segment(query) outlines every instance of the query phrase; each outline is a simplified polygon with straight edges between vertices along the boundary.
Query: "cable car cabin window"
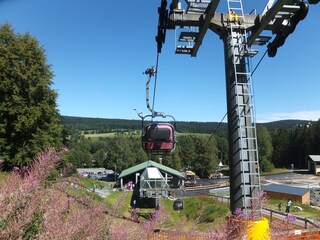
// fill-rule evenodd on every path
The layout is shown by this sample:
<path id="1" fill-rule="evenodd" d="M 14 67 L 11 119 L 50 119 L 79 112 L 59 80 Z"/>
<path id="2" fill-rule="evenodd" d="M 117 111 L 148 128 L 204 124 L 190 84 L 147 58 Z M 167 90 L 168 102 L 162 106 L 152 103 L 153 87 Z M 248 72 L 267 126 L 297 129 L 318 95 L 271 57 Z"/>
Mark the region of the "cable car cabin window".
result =
<path id="1" fill-rule="evenodd" d="M 171 137 L 171 129 L 161 128 L 150 128 L 149 131 L 149 139 L 156 141 L 169 141 Z"/>
<path id="2" fill-rule="evenodd" d="M 175 147 L 175 140 L 174 129 L 172 125 L 163 123 L 161 124 L 153 124 L 146 126 L 145 131 L 145 136 L 143 142 L 143 147 L 145 151 L 150 152 L 171 152 Z"/>

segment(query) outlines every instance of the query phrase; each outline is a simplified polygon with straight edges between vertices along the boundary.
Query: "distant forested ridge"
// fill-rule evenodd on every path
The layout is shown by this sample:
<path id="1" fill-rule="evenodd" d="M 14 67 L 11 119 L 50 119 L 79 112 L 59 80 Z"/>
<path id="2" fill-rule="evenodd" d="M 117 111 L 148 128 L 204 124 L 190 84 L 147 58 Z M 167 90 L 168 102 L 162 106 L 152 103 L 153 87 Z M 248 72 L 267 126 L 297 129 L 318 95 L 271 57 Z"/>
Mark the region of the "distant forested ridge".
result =
<path id="1" fill-rule="evenodd" d="M 76 131 L 85 131 L 94 130 L 98 133 L 104 133 L 117 131 L 121 130 L 130 131 L 141 130 L 142 126 L 141 120 L 114 119 L 100 118 L 77 117 L 69 116 L 63 116 L 62 125 Z M 176 131 L 182 133 L 200 133 L 207 134 L 227 132 L 227 123 L 209 122 L 182 121 L 181 121 L 177 121 L 175 125 L 176 125 Z M 301 120 L 283 120 L 279 121 L 265 123 L 258 123 L 258 124 L 266 127 L 270 131 L 281 128 L 286 129 L 294 128 L 301 125 L 305 125 L 309 123 L 309 121 Z"/>
<path id="2" fill-rule="evenodd" d="M 268 130 L 268 131 L 272 131 L 278 129 L 291 129 L 298 128 L 302 126 L 306 126 L 314 121 L 300 120 L 279 120 L 281 121 L 276 121 L 272 122 L 257 124 L 265 126 Z"/>
<path id="3" fill-rule="evenodd" d="M 72 117 L 64 116 L 62 124 L 66 131 L 69 142 L 67 146 L 71 150 L 66 159 L 77 167 L 105 167 L 111 169 L 115 168 L 115 164 L 118 172 L 149 159 L 157 161 L 160 156 L 156 155 L 149 156 L 142 150 L 140 138 L 136 137 L 136 132 L 141 131 L 142 125 L 140 120 L 109 119 Z M 257 124 L 257 136 L 260 168 L 262 172 L 269 172 L 275 167 L 284 167 L 289 168 L 293 165 L 298 168 L 307 168 L 308 155 L 313 155 L 320 154 L 320 121 L 314 122 L 295 120 L 286 120 L 268 123 Z M 220 124 L 216 122 L 189 122 L 177 121 L 176 126 L 177 133 L 187 133 L 185 134 L 178 134 L 176 150 L 171 154 L 167 156 L 161 156 L 167 166 L 177 169 L 185 169 L 189 168 L 196 172 L 199 176 L 205 177 L 212 173 L 221 160 L 225 166 L 229 164 L 229 159 L 227 125 L 226 123 Z M 121 133 L 113 135 L 114 137 L 103 137 L 93 138 L 84 136 L 86 132 L 102 133 L 109 132 Z"/>
<path id="4" fill-rule="evenodd" d="M 81 131 L 96 130 L 97 133 L 104 133 L 122 130 L 128 131 L 141 130 L 142 126 L 142 121 L 140 120 L 113 119 L 97 118 L 77 117 L 63 116 L 62 121 L 62 125 L 66 126 L 71 129 Z M 176 130 L 177 132 L 186 133 L 198 133 L 211 134 L 217 129 L 218 132 L 222 132 L 227 130 L 227 124 L 225 123 L 220 124 L 216 122 L 197 122 L 177 121 L 175 124 Z"/>
<path id="5" fill-rule="evenodd" d="M 97 118 L 77 117 L 67 116 L 63 116 L 62 119 L 62 125 L 63 125 L 73 130 L 83 131 L 90 130 L 95 130 L 99 133 L 111 132 L 115 130 L 140 130 L 141 128 L 141 121 L 137 120 L 114 119 Z"/>

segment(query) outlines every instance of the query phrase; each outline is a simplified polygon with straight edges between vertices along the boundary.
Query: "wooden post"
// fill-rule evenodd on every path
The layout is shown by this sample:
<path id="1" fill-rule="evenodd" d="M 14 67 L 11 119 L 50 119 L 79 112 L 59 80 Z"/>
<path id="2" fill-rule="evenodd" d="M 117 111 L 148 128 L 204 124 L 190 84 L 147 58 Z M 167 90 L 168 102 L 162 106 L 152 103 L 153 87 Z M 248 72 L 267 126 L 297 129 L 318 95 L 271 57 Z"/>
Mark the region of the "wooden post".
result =
<path id="1" fill-rule="evenodd" d="M 307 218 L 305 218 L 305 229 L 307 229 Z"/>

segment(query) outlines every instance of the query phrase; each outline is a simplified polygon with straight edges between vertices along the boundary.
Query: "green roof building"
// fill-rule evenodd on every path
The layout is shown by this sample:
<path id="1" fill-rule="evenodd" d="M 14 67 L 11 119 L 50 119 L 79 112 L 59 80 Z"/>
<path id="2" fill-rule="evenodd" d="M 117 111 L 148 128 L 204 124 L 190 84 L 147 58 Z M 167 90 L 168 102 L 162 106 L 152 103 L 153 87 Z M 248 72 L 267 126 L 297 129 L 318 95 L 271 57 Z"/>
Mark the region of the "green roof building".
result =
<path id="1" fill-rule="evenodd" d="M 129 168 L 122 171 L 119 177 L 122 189 L 129 189 L 134 191 L 139 197 L 144 198 L 157 198 L 161 196 L 165 197 L 176 189 L 182 185 L 182 181 L 184 177 L 179 171 L 158 163 L 151 160 L 147 161 L 139 164 Z"/>

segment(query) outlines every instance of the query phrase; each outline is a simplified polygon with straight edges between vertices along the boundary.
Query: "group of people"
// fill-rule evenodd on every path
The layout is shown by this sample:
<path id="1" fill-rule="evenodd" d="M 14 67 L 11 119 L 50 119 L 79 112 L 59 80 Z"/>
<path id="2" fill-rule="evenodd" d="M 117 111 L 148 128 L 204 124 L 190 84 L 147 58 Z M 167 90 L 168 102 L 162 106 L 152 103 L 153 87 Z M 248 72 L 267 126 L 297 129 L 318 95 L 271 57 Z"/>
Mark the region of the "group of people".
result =
<path id="1" fill-rule="evenodd" d="M 290 211 L 291 203 L 292 203 L 291 199 L 288 199 L 286 203 L 286 206 L 285 213 L 289 213 Z M 281 211 L 282 211 L 282 202 L 280 202 L 278 206 L 278 210 Z"/>

